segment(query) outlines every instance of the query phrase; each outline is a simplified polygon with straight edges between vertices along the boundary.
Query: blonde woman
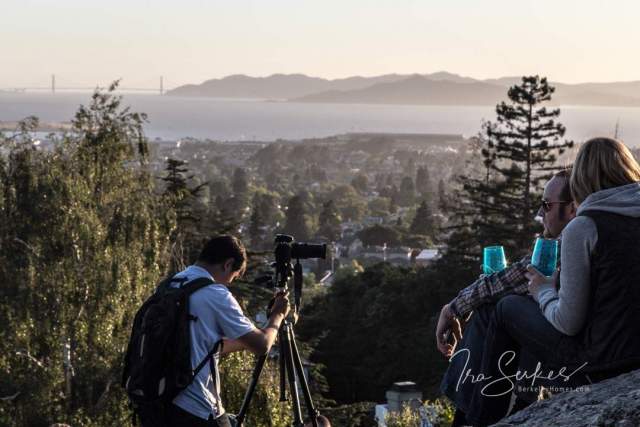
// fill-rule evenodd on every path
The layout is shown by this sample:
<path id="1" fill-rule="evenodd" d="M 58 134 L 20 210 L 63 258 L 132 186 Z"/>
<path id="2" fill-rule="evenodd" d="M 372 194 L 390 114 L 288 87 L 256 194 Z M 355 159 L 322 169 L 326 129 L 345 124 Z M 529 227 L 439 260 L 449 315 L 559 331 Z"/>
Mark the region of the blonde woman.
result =
<path id="1" fill-rule="evenodd" d="M 640 367 L 640 331 L 637 327 L 640 322 L 640 229 L 640 167 L 627 147 L 621 142 L 611 138 L 595 138 L 586 142 L 579 150 L 570 180 L 571 191 L 578 208 L 576 217 L 564 230 L 561 258 L 560 289 L 557 293 L 536 270 L 530 269 L 530 292 L 539 302 L 546 319 L 559 331 L 581 339 L 590 370 L 617 372 Z"/>
<path id="2" fill-rule="evenodd" d="M 487 330 L 480 372 L 473 372 L 474 387 L 467 420 L 474 425 L 488 425 L 496 422 L 506 414 L 516 377 L 527 378 L 532 386 L 547 378 L 555 381 L 554 386 L 564 387 L 598 381 L 640 367 L 640 285 L 640 167 L 624 144 L 611 138 L 593 138 L 582 145 L 574 163 L 570 181 L 571 190 L 577 209 L 576 216 L 562 231 L 561 270 L 550 279 L 543 276 L 530 266 L 526 276 L 531 297 L 510 294 L 497 303 Z M 535 372 L 517 372 L 521 352 L 530 353 L 541 365 Z M 559 288 L 555 286 L 559 275 Z"/>

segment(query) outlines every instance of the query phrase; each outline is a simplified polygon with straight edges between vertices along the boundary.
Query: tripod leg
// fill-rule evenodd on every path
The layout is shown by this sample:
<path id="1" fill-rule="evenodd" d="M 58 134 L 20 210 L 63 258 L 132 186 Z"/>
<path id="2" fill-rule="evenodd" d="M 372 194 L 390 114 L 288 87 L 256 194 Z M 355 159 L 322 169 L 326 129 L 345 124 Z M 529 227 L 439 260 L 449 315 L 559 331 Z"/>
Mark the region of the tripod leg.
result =
<path id="1" fill-rule="evenodd" d="M 284 327 L 284 332 L 282 336 L 285 340 L 285 359 L 286 371 L 289 382 L 290 393 L 293 401 L 294 419 L 293 427 L 304 427 L 298 391 L 298 385 L 294 368 L 292 351 L 290 330 L 291 326 L 287 323 Z"/>
<path id="2" fill-rule="evenodd" d="M 249 386 L 245 394 L 242 405 L 238 414 L 236 417 L 236 427 L 241 427 L 245 417 L 248 411 L 249 406 L 259 380 L 260 375 L 265 363 L 267 357 L 267 353 L 259 357 L 254 368 Z"/>
<path id="3" fill-rule="evenodd" d="M 300 382 L 307 411 L 313 427 L 318 427 L 317 416 L 318 418 L 319 413 L 315 407 L 312 399 L 307 380 L 305 376 L 303 367 L 297 346 L 293 329 L 291 327 L 290 335 L 290 339 L 292 350 L 293 360 L 299 382 Z"/>
<path id="4" fill-rule="evenodd" d="M 287 402 L 286 387 L 286 370 L 285 359 L 284 355 L 286 354 L 286 340 L 284 336 L 284 332 L 282 326 L 278 332 L 279 358 L 279 370 L 280 402 Z"/>

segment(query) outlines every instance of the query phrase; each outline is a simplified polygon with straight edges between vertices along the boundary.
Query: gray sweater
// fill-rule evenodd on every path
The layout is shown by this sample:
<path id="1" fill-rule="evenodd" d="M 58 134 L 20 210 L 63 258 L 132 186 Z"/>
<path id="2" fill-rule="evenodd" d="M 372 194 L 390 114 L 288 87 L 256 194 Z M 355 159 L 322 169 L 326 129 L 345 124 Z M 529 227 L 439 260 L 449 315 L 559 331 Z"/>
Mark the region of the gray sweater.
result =
<path id="1" fill-rule="evenodd" d="M 597 228 L 592 218 L 578 215 L 587 211 L 598 211 L 609 212 L 632 217 L 640 218 L 640 183 L 635 183 L 596 192 L 590 195 L 578 208 L 577 215 L 565 228 L 562 233 L 560 282 L 561 286 L 558 292 L 553 285 L 542 286 L 537 294 L 533 297 L 538 301 L 546 319 L 559 331 L 567 335 L 577 335 L 585 324 L 589 304 L 590 288 L 590 263 L 592 254 L 598 239 Z"/>

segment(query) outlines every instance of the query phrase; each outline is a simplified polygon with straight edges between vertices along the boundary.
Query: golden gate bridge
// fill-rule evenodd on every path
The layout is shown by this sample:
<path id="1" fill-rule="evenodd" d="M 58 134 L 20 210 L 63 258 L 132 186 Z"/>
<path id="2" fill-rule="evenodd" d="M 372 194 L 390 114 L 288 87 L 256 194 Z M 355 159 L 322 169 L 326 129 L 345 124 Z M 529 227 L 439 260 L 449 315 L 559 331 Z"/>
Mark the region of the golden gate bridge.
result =
<path id="1" fill-rule="evenodd" d="M 43 92 L 49 92 L 54 94 L 58 91 L 94 91 L 99 85 L 93 87 L 83 86 L 62 85 L 58 85 L 56 81 L 56 75 L 51 75 L 50 85 L 46 86 L 20 87 L 8 87 L 6 88 L 0 87 L 0 91 L 11 92 L 28 92 L 32 91 Z M 158 85 L 154 87 L 131 87 L 120 85 L 118 87 L 118 91 L 127 92 L 142 92 L 155 93 L 160 95 L 164 95 L 166 91 L 165 80 L 163 76 L 160 75 Z"/>

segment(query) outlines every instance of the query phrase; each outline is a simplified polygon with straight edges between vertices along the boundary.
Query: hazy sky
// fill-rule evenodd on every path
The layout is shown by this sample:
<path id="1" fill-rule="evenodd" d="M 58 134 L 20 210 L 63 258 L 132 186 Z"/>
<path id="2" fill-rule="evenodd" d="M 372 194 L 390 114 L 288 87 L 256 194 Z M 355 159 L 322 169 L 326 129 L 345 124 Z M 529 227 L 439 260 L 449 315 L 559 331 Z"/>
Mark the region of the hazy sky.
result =
<path id="1" fill-rule="evenodd" d="M 0 9 L 0 87 L 46 86 L 54 73 L 59 86 L 104 85 L 115 78 L 123 78 L 123 87 L 157 87 L 160 74 L 169 88 L 186 83 L 194 83 L 235 73 L 263 76 L 275 73 L 301 73 L 330 78 L 391 73 L 425 73 L 445 70 L 478 78 L 539 73 L 564 82 L 640 80 L 640 4 L 638 0 L 605 1 L 593 0 L 327 0 L 317 1 L 295 0 L 180 0 L 129 1 L 119 0 L 3 0 Z"/>

